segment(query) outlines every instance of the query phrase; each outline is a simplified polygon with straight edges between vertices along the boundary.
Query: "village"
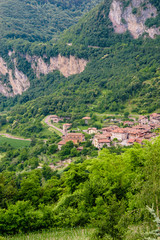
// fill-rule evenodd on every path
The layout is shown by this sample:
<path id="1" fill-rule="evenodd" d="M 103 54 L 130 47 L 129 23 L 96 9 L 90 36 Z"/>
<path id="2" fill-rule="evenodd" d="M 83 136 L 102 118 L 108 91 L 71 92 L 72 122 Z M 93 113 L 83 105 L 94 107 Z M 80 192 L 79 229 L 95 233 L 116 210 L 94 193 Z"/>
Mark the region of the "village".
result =
<path id="1" fill-rule="evenodd" d="M 94 127 L 90 127 L 86 130 L 79 132 L 73 132 L 71 129 L 72 123 L 67 123 L 63 124 L 63 129 L 54 128 L 58 129 L 62 134 L 62 140 L 58 144 L 58 149 L 61 150 L 62 146 L 64 146 L 67 142 L 71 141 L 75 144 L 79 144 L 85 141 L 85 133 L 91 135 L 90 141 L 96 148 L 101 149 L 106 146 L 106 147 L 117 146 L 117 145 L 124 146 L 130 146 L 136 143 L 143 144 L 144 140 L 150 140 L 159 135 L 158 129 L 160 129 L 160 113 L 154 113 L 148 116 L 143 116 L 141 115 L 137 121 L 134 118 L 129 121 L 125 121 L 122 123 L 124 127 L 120 127 L 114 124 L 108 126 L 101 129 L 98 129 Z M 64 120 L 61 118 L 56 115 L 51 115 L 47 117 L 49 117 L 50 121 L 53 125 L 59 122 Z M 87 126 L 91 118 L 87 116 L 82 118 Z M 84 149 L 80 145 L 77 149 L 80 151 Z"/>

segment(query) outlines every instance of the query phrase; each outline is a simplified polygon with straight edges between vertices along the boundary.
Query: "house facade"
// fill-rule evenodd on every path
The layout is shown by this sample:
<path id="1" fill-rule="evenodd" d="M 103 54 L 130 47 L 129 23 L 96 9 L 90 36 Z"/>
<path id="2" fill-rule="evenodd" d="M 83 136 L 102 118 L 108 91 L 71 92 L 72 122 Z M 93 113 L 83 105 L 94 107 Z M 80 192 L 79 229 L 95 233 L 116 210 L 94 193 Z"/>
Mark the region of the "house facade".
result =
<path id="1" fill-rule="evenodd" d="M 149 121 L 147 116 L 140 116 L 138 121 L 140 125 L 144 125 L 148 124 Z"/>
<path id="2" fill-rule="evenodd" d="M 160 113 L 154 113 L 150 115 L 150 123 L 157 124 L 159 124 L 160 122 Z"/>
<path id="3" fill-rule="evenodd" d="M 85 122 L 85 124 L 89 124 L 88 123 L 91 118 L 89 117 L 84 117 L 82 118 Z"/>
<path id="4" fill-rule="evenodd" d="M 88 128 L 88 134 L 96 134 L 97 132 L 97 128 Z"/>
<path id="5" fill-rule="evenodd" d="M 80 142 L 84 142 L 85 140 L 85 136 L 81 133 L 68 133 L 65 137 L 64 139 L 67 141 L 72 141 L 76 144 Z"/>
<path id="6" fill-rule="evenodd" d="M 124 130 L 126 129 L 118 128 L 112 131 L 112 135 L 111 140 L 116 139 L 119 141 L 122 141 L 127 139 L 128 135 L 128 133 Z"/>

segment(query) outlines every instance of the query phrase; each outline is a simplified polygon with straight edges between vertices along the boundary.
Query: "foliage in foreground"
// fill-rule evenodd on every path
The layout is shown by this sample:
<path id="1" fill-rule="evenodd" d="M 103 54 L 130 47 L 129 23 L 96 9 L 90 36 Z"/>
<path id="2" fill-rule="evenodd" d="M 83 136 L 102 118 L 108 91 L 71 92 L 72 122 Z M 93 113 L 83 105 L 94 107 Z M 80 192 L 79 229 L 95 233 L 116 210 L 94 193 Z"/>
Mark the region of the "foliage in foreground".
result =
<path id="1" fill-rule="evenodd" d="M 27 172 L 16 173 L 4 170 L 0 175 L 0 207 L 0 232 L 7 234 L 14 234 L 21 232 L 36 231 L 40 229 L 59 227 L 57 228 L 84 226 L 90 225 L 98 230 L 93 237 L 105 238 L 117 240 L 135 240 L 140 239 L 139 229 L 143 235 L 145 228 L 140 228 L 145 225 L 148 229 L 154 229 L 154 224 L 150 215 L 146 209 L 146 205 L 152 206 L 152 202 L 158 209 L 160 194 L 160 182 L 159 178 L 160 170 L 160 139 L 158 138 L 152 142 L 148 142 L 142 147 L 137 144 L 132 148 L 126 150 L 120 155 L 110 153 L 107 149 L 103 149 L 99 154 L 98 158 L 90 160 L 86 160 L 80 163 L 76 162 L 71 164 L 65 171 L 60 174 L 53 172 L 53 174 L 48 175 L 46 170 L 37 169 Z"/>

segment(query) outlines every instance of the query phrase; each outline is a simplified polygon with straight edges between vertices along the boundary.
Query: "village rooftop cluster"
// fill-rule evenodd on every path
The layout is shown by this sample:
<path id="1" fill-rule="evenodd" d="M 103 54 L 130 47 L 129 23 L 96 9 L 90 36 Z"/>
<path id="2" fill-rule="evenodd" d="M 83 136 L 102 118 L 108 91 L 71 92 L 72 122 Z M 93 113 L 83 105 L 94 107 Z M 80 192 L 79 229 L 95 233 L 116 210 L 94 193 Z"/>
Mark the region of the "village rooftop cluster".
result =
<path id="1" fill-rule="evenodd" d="M 121 128 L 116 125 L 111 125 L 107 127 L 97 130 L 97 128 L 88 128 L 88 131 L 84 130 L 84 132 L 86 132 L 91 135 L 91 139 L 92 143 L 96 148 L 100 149 L 104 147 L 105 145 L 109 147 L 118 145 L 125 146 L 129 146 L 134 144 L 135 143 L 143 144 L 143 140 L 149 140 L 157 136 L 158 134 L 155 130 L 160 128 L 160 113 L 154 113 L 149 116 L 150 117 L 144 116 L 140 116 L 138 122 L 134 120 L 135 121 L 125 121 L 124 120 L 123 125 L 128 127 L 126 127 Z M 66 144 L 69 141 L 73 141 L 74 145 L 85 141 L 85 137 L 83 133 L 76 132 L 72 133 L 68 130 L 71 126 L 73 124 L 67 123 L 63 125 L 63 134 L 62 139 L 63 140 L 58 143 L 58 149 L 60 150 L 62 146 Z M 51 115 L 51 119 L 54 123 L 58 123 L 58 122 L 63 119 L 55 115 Z M 85 124 L 88 124 L 88 121 L 92 118 L 88 117 L 84 117 Z"/>

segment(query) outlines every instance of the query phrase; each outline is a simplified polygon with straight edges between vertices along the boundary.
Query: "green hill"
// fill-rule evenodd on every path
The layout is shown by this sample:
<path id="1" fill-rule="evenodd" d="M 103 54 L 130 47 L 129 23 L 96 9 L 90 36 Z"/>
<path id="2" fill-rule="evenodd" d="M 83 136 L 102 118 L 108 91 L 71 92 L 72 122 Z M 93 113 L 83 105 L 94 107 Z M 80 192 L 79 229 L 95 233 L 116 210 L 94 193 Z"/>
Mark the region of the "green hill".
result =
<path id="1" fill-rule="evenodd" d="M 126 28 L 123 34 L 116 33 L 112 22 L 109 17 L 112 1 L 108 0 L 92 10 L 79 21 L 79 23 L 64 32 L 57 43 L 49 42 L 42 44 L 35 43 L 31 44 L 27 41 L 21 40 L 17 40 L 7 41 L 4 45 L 3 51 L 8 48 L 15 50 L 17 59 L 17 67 L 29 77 L 31 87 L 20 96 L 7 99 L 1 96 L 1 111 L 6 107 L 10 107 L 18 103 L 20 107 L 13 108 L 13 111 L 30 116 L 43 115 L 56 112 L 62 113 L 66 112 L 71 113 L 98 112 L 103 113 L 107 111 L 112 112 L 123 112 L 127 110 L 138 113 L 145 113 L 152 112 L 159 109 L 159 103 L 158 99 L 160 91 L 159 83 L 160 77 L 159 64 L 160 37 L 155 35 L 154 39 L 149 37 L 147 32 L 149 28 L 145 25 L 147 21 L 159 18 L 159 6 L 157 1 L 150 1 L 152 5 L 144 5 L 140 4 L 136 15 L 133 10 L 135 9 L 132 1 L 124 1 L 122 7 L 122 15 L 131 7 L 132 13 L 131 17 L 136 16 L 137 23 L 142 14 L 147 18 L 143 23 L 145 30 L 137 39 L 132 35 L 134 34 L 128 27 L 126 20 L 120 23 Z M 45 76 L 41 75 L 40 79 L 36 77 L 31 68 L 31 65 L 24 59 L 20 53 L 41 56 L 43 59 L 44 53 L 47 57 L 46 62 L 52 57 L 59 55 L 67 57 L 73 55 L 78 58 L 87 59 L 88 63 L 84 71 L 80 74 L 73 75 L 66 78 L 58 72 L 54 71 Z M 158 19 L 156 25 L 152 26 L 156 30 L 158 25 Z M 150 16 L 146 16 L 146 12 L 150 11 Z M 153 17 L 152 11 L 157 15 Z M 30 111 L 32 107 L 35 111 Z M 70 46 L 66 45 L 70 42 Z"/>
<path id="2" fill-rule="evenodd" d="M 50 0 L 49 1 L 43 0 L 2 0 L 0 3 L 0 30 L 1 34 L 0 38 L 8 38 L 12 39 L 19 38 L 26 39 L 30 41 L 45 41 L 50 39 L 56 36 L 65 29 L 76 23 L 82 15 L 93 7 L 102 0 L 88 0 L 90 1 L 82 0 L 68 0 L 64 1 Z"/>

